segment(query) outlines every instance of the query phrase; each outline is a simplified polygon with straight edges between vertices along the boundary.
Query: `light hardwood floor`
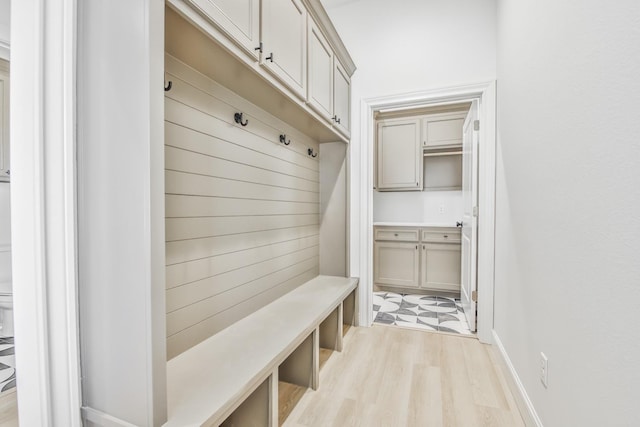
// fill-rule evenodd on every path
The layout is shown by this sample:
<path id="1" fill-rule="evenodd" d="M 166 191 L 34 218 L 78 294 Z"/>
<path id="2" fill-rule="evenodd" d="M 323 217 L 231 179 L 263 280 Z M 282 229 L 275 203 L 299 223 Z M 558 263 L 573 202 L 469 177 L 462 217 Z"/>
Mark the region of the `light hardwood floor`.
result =
<path id="1" fill-rule="evenodd" d="M 18 427 L 17 395 L 14 388 L 12 391 L 6 392 L 0 395 L 0 426 L 5 427 Z"/>
<path id="2" fill-rule="evenodd" d="M 474 338 L 419 331 L 395 327 L 374 325 L 370 328 L 353 328 L 345 339 L 344 352 L 334 352 L 324 366 L 320 374 L 320 386 L 318 391 L 307 390 L 284 423 L 283 427 L 320 426 L 337 426 L 387 427 L 398 426 L 423 427 L 452 426 L 468 427 L 481 426 L 525 426 L 490 346 L 482 344 Z"/>

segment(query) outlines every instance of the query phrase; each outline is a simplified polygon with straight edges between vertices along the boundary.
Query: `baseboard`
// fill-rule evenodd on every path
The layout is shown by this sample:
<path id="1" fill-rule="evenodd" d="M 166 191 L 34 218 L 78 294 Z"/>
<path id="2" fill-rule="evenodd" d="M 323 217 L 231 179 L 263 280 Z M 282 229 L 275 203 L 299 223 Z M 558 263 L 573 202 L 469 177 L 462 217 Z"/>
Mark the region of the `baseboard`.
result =
<path id="1" fill-rule="evenodd" d="M 493 335 L 494 348 L 497 353 L 504 372 L 506 380 L 513 395 L 519 410 L 527 427 L 543 427 L 543 425 L 520 379 L 500 339 L 495 330 L 491 331 Z"/>
<path id="2" fill-rule="evenodd" d="M 110 415 L 104 413 L 98 410 L 88 407 L 82 407 L 81 409 L 83 421 L 88 422 L 88 425 L 92 425 L 108 427 L 136 427 L 135 425 L 119 419 Z"/>

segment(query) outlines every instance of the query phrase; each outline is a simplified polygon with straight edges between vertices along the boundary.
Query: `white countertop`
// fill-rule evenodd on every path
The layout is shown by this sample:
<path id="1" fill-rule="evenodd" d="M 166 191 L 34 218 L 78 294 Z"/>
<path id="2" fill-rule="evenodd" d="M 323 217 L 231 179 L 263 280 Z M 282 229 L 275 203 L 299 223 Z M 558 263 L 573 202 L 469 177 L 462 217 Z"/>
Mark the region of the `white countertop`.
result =
<path id="1" fill-rule="evenodd" d="M 456 223 L 438 223 L 416 222 L 374 222 L 373 225 L 376 226 L 392 226 L 401 227 L 399 226 L 406 227 L 443 227 L 456 228 Z"/>

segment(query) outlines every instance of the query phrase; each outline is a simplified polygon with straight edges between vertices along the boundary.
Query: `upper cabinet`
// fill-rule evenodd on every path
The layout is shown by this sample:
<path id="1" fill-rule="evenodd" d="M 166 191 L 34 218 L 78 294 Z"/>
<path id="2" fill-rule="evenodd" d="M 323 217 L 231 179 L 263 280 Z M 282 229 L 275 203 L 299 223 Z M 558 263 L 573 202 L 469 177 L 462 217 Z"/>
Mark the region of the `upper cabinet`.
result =
<path id="1" fill-rule="evenodd" d="M 9 126 L 9 72 L 8 63 L 0 59 L 0 181 L 9 181 L 10 167 Z"/>
<path id="2" fill-rule="evenodd" d="M 342 66 L 338 61 L 335 61 L 334 74 L 334 115 L 332 119 L 338 129 L 348 138 L 350 137 L 350 101 L 351 97 L 350 90 L 350 77 Z"/>
<path id="3" fill-rule="evenodd" d="M 247 54 L 259 60 L 260 32 L 260 0 L 187 0 L 192 6 L 215 23 L 226 33 L 228 37 L 245 50 Z"/>
<path id="4" fill-rule="evenodd" d="M 335 56 L 329 44 L 319 28 L 312 19 L 309 19 L 308 42 L 308 103 L 313 109 L 327 119 L 332 121 L 334 127 L 349 139 L 350 136 L 350 76 Z"/>
<path id="5" fill-rule="evenodd" d="M 411 118 L 409 119 L 394 119 L 382 120 L 378 122 L 377 131 L 377 189 L 381 191 L 422 191 L 422 150 L 420 136 L 420 119 Z"/>
<path id="6" fill-rule="evenodd" d="M 297 94 L 302 97 L 306 97 L 307 71 L 307 48 L 306 35 L 307 11 L 300 0 L 262 0 L 262 64 L 286 85 Z"/>
<path id="7" fill-rule="evenodd" d="M 350 115 L 351 103 L 350 80 L 355 70 L 355 65 L 319 0 L 167 0 L 168 6 L 180 13 L 180 17 L 171 20 L 177 24 L 182 18 L 206 35 L 224 50 L 207 47 L 210 41 L 189 43 L 198 37 L 175 29 L 166 34 L 165 47 L 168 53 L 174 52 L 179 45 L 190 47 L 182 50 L 181 55 L 195 57 L 193 62 L 201 63 L 203 68 L 211 71 L 210 76 L 233 91 L 245 96 L 253 102 L 295 126 L 304 126 L 322 142 L 343 141 L 348 142 L 350 135 Z M 284 108 L 282 95 L 298 109 Z M 237 61 L 247 67 L 240 71 L 233 61 Z M 232 61 L 225 60 L 224 55 L 231 55 Z M 253 77 L 245 75 L 248 68 Z"/>
<path id="8" fill-rule="evenodd" d="M 423 119 L 423 145 L 425 149 L 430 149 L 449 148 L 454 147 L 458 148 L 462 146 L 462 129 L 466 113 L 449 113 L 435 114 L 427 116 Z"/>
<path id="9" fill-rule="evenodd" d="M 327 120 L 331 120 L 333 116 L 334 101 L 333 82 L 334 57 L 333 52 L 328 42 L 316 24 L 309 18 L 308 33 L 308 102 L 310 106 Z"/>

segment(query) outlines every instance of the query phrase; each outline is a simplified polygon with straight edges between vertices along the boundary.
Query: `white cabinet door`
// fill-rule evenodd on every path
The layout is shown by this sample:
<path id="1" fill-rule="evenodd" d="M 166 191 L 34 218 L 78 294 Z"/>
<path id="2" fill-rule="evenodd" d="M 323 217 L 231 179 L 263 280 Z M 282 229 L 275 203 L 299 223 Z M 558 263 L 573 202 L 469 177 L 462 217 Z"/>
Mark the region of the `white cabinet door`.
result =
<path id="1" fill-rule="evenodd" d="M 10 165 L 10 155 L 9 132 L 9 74 L 0 68 L 0 181 L 9 181 Z"/>
<path id="2" fill-rule="evenodd" d="M 287 86 L 302 98 L 306 98 L 307 74 L 307 42 L 306 38 L 307 12 L 304 6 L 300 0 L 262 0 L 262 39 L 263 45 L 262 64 Z"/>
<path id="3" fill-rule="evenodd" d="M 420 288 L 452 292 L 460 292 L 461 275 L 460 271 L 461 253 L 461 248 L 459 243 L 423 243 L 421 254 L 421 273 Z"/>
<path id="4" fill-rule="evenodd" d="M 426 148 L 442 148 L 461 147 L 462 143 L 462 128 L 465 117 L 465 113 L 445 113 L 428 116 L 423 119 L 423 146 Z"/>
<path id="5" fill-rule="evenodd" d="M 415 288 L 419 287 L 419 247 L 417 243 L 377 242 L 375 242 L 374 249 L 374 283 L 384 285 L 397 286 L 407 288 Z"/>
<path id="6" fill-rule="evenodd" d="M 350 77 L 344 68 L 336 58 L 335 62 L 334 73 L 334 114 L 333 119 L 335 127 L 348 138 L 350 137 Z"/>
<path id="7" fill-rule="evenodd" d="M 329 44 L 313 20 L 309 17 L 308 24 L 308 101 L 310 106 L 327 120 L 331 120 L 333 109 L 333 65 L 334 57 L 333 52 Z"/>
<path id="8" fill-rule="evenodd" d="M 420 119 L 396 119 L 394 120 L 385 120 L 378 123 L 377 136 L 377 190 L 422 190 L 422 150 L 420 138 Z"/>
<path id="9" fill-rule="evenodd" d="M 258 60 L 260 41 L 260 12 L 259 8 L 260 4 L 260 0 L 187 0 L 190 4 L 204 16 L 208 18 L 229 36 L 236 44 L 245 49 L 248 54 Z"/>

